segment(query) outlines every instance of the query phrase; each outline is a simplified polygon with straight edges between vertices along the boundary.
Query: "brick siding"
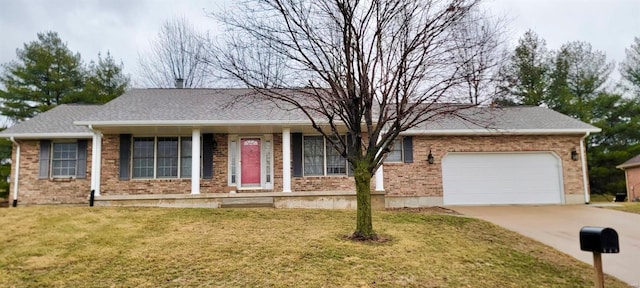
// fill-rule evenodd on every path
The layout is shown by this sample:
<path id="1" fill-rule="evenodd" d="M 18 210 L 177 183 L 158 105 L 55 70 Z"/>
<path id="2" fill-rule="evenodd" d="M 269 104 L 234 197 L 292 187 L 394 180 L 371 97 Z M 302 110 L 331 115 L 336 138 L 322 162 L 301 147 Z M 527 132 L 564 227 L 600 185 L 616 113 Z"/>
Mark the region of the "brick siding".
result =
<path id="1" fill-rule="evenodd" d="M 625 170 L 626 174 L 626 178 L 628 198 L 629 201 L 640 201 L 640 166 L 636 167 L 629 168 Z"/>
<path id="2" fill-rule="evenodd" d="M 570 156 L 572 148 L 579 151 L 581 135 L 569 136 L 516 136 L 503 135 L 495 136 L 413 136 L 413 163 L 384 163 L 384 182 L 386 194 L 392 196 L 426 196 L 443 197 L 441 161 L 448 152 L 504 152 L 549 151 L 561 158 L 565 194 L 584 194 L 581 161 L 571 161 Z M 85 203 L 90 189 L 91 154 L 91 143 L 88 144 L 87 179 L 38 179 L 38 171 L 39 141 L 21 141 L 21 159 L 19 201 L 32 204 L 75 203 Z M 102 146 L 101 195 L 180 194 L 189 194 L 191 185 L 190 179 L 134 179 L 120 181 L 119 176 L 119 135 L 104 135 Z M 228 171 L 228 137 L 224 134 L 214 134 L 217 147 L 214 153 L 213 179 L 201 179 L 201 193 L 227 193 L 236 187 L 227 187 Z M 307 177 L 293 177 L 291 185 L 294 192 L 315 191 L 355 191 L 353 178 L 345 176 L 331 176 L 325 177 L 309 176 Z M 257 192 L 282 191 L 282 134 L 273 134 L 274 190 L 242 190 L 243 193 Z M 430 148 L 435 158 L 435 164 L 429 165 L 426 160 Z"/>
<path id="3" fill-rule="evenodd" d="M 18 199 L 19 204 L 75 204 L 88 203 L 88 199 L 90 191 L 91 165 L 91 140 L 88 141 L 87 148 L 87 170 L 86 179 L 66 178 L 59 178 L 39 179 L 39 165 L 40 141 L 36 140 L 27 141 L 19 140 L 21 150 Z M 10 199 L 13 199 L 13 192 L 15 172 L 15 165 L 12 165 L 10 189 L 11 193 Z M 13 143 L 12 163 L 16 163 L 16 145 Z"/>
<path id="4" fill-rule="evenodd" d="M 384 182 L 386 194 L 392 196 L 443 196 L 441 159 L 449 152 L 522 152 L 545 151 L 553 152 L 562 159 L 562 170 L 565 194 L 584 194 L 581 161 L 572 161 L 570 155 L 573 148 L 579 151 L 581 136 L 518 136 L 502 135 L 498 136 L 413 136 L 413 163 L 384 163 Z M 426 161 L 430 148 L 435 160 L 434 164 L 430 164 Z"/>

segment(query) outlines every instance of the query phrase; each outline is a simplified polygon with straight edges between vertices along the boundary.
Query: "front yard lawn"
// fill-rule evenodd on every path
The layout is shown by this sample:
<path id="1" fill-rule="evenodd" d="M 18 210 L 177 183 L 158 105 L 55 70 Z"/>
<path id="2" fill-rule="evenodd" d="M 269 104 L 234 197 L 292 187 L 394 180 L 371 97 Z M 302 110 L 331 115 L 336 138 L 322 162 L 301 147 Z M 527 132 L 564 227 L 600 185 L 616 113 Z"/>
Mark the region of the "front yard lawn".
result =
<path id="1" fill-rule="evenodd" d="M 486 222 L 465 217 L 414 212 L 382 211 L 373 213 L 376 231 L 391 240 L 383 243 L 358 243 L 345 240 L 343 236 L 351 233 L 355 222 L 355 211 L 317 210 L 116 208 L 88 207 L 21 207 L 0 209 L 0 287 L 7 287 L 115 287 L 201 286 L 228 287 L 405 287 L 592 287 L 593 272 L 590 266 L 539 243 Z M 623 283 L 607 276 L 606 287 L 628 287 Z"/>
<path id="2" fill-rule="evenodd" d="M 621 206 L 607 206 L 606 208 L 633 213 L 640 214 L 640 202 L 626 202 L 624 203 L 617 203 L 623 205 Z"/>

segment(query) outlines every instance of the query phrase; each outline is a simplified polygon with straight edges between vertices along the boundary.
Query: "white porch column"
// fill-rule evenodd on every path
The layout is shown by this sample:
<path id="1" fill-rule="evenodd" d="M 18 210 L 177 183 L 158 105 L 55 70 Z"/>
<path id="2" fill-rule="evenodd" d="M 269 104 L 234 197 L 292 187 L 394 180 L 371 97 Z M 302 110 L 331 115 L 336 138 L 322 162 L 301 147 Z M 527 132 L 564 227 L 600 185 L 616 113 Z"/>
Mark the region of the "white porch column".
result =
<path id="1" fill-rule="evenodd" d="M 283 192 L 292 192 L 291 189 L 291 132 L 290 128 L 283 128 L 282 135 L 282 150 L 283 156 L 282 154 L 283 168 Z"/>
<path id="2" fill-rule="evenodd" d="M 101 147 L 102 137 L 101 133 L 97 131 L 93 133 L 92 143 L 92 147 L 91 154 L 92 152 L 91 173 L 91 190 L 95 190 L 95 196 L 100 196 L 101 170 Z"/>
<path id="3" fill-rule="evenodd" d="M 382 165 L 376 170 L 375 177 L 375 191 L 384 191 L 384 182 L 383 177 L 384 179 L 383 165 Z"/>
<path id="4" fill-rule="evenodd" d="M 192 168 L 191 175 L 191 194 L 200 194 L 200 149 L 201 133 L 200 129 L 193 129 L 192 134 L 192 165 L 191 170 Z"/>
<path id="5" fill-rule="evenodd" d="M 375 191 L 384 191 L 384 168 L 383 164 L 376 170 L 375 175 Z M 380 138 L 378 138 L 377 142 L 380 142 Z"/>

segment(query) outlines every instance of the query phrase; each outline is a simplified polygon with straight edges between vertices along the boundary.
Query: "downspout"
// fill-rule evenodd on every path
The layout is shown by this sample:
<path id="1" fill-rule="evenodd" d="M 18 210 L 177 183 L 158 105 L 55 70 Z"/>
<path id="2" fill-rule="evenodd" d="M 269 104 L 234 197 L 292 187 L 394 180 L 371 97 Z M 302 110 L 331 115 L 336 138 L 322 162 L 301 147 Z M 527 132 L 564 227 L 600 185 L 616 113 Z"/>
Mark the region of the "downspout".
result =
<path id="1" fill-rule="evenodd" d="M 585 199 L 585 204 L 589 204 L 590 202 L 590 198 L 588 182 L 588 173 L 586 155 L 586 148 L 584 142 L 584 141 L 590 134 L 590 132 L 586 132 L 584 136 L 581 138 L 580 142 L 581 156 L 581 160 L 583 179 L 583 183 Z"/>
<path id="2" fill-rule="evenodd" d="M 21 155 L 20 148 L 21 148 L 19 143 L 13 138 L 15 137 L 10 137 L 10 141 L 16 145 L 17 146 L 16 151 L 16 157 L 14 181 L 13 201 L 12 205 L 13 207 L 17 207 L 17 202 L 19 183 L 20 158 L 20 153 Z"/>

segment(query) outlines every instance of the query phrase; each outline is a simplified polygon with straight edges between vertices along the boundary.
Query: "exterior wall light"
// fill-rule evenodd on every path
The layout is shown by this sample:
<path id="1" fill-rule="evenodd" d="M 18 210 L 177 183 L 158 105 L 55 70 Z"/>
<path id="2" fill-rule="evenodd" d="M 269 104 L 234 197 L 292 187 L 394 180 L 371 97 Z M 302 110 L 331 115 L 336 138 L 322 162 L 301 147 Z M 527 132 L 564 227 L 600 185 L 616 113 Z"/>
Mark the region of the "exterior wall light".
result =
<path id="1" fill-rule="evenodd" d="M 427 157 L 427 162 L 430 164 L 434 164 L 434 160 L 435 160 L 433 155 L 430 149 L 428 156 Z"/>
<path id="2" fill-rule="evenodd" d="M 575 148 L 573 150 L 572 148 L 571 154 L 571 158 L 573 161 L 577 161 L 578 159 L 578 154 Z"/>

